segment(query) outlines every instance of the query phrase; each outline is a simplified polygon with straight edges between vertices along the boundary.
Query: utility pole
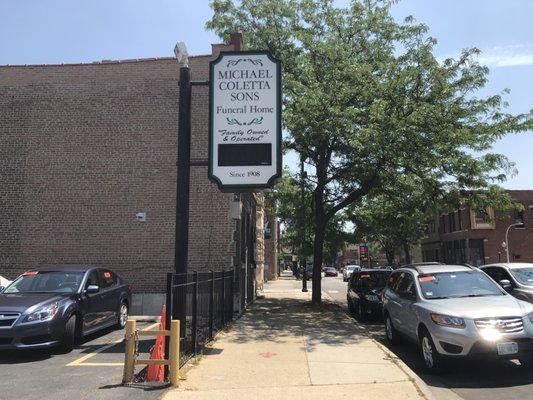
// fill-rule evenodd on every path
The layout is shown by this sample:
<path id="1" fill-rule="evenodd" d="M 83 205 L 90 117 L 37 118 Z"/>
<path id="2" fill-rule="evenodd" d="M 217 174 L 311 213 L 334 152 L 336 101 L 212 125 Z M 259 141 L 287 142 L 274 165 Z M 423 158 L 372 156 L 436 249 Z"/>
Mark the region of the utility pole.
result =
<path id="1" fill-rule="evenodd" d="M 306 175 L 304 168 L 305 157 L 300 153 L 300 180 L 301 198 L 300 211 L 301 219 L 300 217 L 301 231 L 301 253 L 302 261 L 301 261 L 303 269 L 302 278 L 302 292 L 308 292 L 307 285 L 307 271 L 306 260 L 304 256 L 305 246 L 305 237 L 306 233 L 305 224 L 305 186 L 304 188 Z"/>

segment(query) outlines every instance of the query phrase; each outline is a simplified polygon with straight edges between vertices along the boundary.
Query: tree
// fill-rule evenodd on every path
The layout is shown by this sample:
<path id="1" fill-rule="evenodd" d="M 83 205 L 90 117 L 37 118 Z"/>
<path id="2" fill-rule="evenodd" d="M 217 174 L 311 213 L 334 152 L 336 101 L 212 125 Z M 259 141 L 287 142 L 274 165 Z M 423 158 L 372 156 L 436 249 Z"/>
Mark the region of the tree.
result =
<path id="1" fill-rule="evenodd" d="M 313 188 L 314 221 L 313 226 L 313 303 L 321 302 L 320 268 L 323 260 L 323 247 L 328 223 L 348 206 L 360 203 L 366 196 L 392 185 L 400 177 L 406 175 L 416 176 L 424 185 L 444 191 L 450 188 L 454 191 L 465 189 L 483 190 L 495 180 L 503 180 L 511 164 L 503 155 L 489 153 L 493 142 L 507 133 L 531 129 L 531 114 L 513 115 L 503 112 L 505 103 L 500 95 L 477 98 L 474 93 L 486 84 L 488 69 L 475 62 L 478 49 L 466 49 L 458 59 L 437 60 L 433 53 L 436 40 L 427 36 L 428 28 L 410 18 L 397 23 L 389 13 L 393 2 L 376 0 L 353 1 L 345 8 L 335 8 L 332 0 L 211 0 L 214 14 L 207 27 L 226 39 L 232 31 L 242 31 L 248 48 L 266 49 L 283 62 L 283 123 L 290 136 L 286 145 L 303 155 L 313 170 L 308 179 Z"/>
<path id="2" fill-rule="evenodd" d="M 267 194 L 268 200 L 276 203 L 276 215 L 279 219 L 283 227 L 282 245 L 292 249 L 293 253 L 297 255 L 300 260 L 304 259 L 311 260 L 313 253 L 313 236 L 312 232 L 313 226 L 313 203 L 311 200 L 312 190 L 312 186 L 307 183 L 304 187 L 304 207 L 302 216 L 300 185 L 300 177 L 291 173 L 288 169 L 284 169 L 282 180 L 276 185 L 275 189 Z M 346 224 L 347 216 L 338 213 L 327 227 L 326 239 L 324 245 L 326 257 L 326 262 L 334 262 L 332 255 L 343 249 L 348 238 L 348 234 L 346 231 Z M 302 228 L 305 233 L 303 242 L 302 239 Z"/>

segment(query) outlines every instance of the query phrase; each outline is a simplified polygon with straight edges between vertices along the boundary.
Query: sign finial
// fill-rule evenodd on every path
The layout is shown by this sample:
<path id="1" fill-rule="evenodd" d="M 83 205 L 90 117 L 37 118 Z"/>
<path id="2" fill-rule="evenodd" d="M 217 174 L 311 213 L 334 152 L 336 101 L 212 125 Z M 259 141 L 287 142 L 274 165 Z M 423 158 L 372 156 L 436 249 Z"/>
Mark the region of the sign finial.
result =
<path id="1" fill-rule="evenodd" d="M 178 42 L 175 47 L 174 50 L 175 55 L 180 66 L 181 67 L 188 67 L 188 58 L 189 54 L 188 53 L 187 48 L 184 42 Z"/>

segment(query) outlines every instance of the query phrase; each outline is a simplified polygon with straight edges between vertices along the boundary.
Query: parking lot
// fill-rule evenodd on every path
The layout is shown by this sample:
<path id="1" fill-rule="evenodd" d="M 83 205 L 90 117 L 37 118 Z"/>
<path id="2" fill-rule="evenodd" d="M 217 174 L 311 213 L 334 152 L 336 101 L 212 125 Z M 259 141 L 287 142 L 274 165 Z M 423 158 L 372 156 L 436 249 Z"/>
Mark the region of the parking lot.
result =
<path id="1" fill-rule="evenodd" d="M 163 393 L 165 388 L 160 385 L 139 384 L 126 387 L 121 385 L 123 369 L 124 349 L 123 338 L 124 330 L 109 330 L 87 337 L 71 352 L 66 354 L 53 350 L 9 351 L 0 351 L 0 361 L 2 376 L 0 383 L 0 396 L 2 400 L 22 399 L 27 400 L 40 399 L 44 400 L 81 399 L 114 399 L 118 400 L 131 398 L 140 399 L 158 399 Z M 139 349 L 141 353 L 148 353 L 154 339 L 147 339 L 140 342 Z M 154 329 L 158 324 L 138 322 L 139 329 Z"/>

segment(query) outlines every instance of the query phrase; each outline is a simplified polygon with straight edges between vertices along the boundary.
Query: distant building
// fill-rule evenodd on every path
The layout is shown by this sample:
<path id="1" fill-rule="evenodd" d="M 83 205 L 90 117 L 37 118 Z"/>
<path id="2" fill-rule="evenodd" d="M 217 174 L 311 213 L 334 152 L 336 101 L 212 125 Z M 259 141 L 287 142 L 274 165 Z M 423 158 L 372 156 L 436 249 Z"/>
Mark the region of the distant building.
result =
<path id="1" fill-rule="evenodd" d="M 509 254 L 511 262 L 533 262 L 533 190 L 508 190 L 508 194 L 517 202 L 523 205 L 524 210 L 519 212 L 498 212 L 489 207 L 483 213 L 477 213 L 469 207 L 461 208 L 452 212 L 440 213 L 428 221 L 427 228 L 427 237 L 421 242 L 423 260 L 450 263 L 466 263 L 477 265 L 506 261 L 506 250 L 504 246 L 506 232 L 510 225 L 518 222 L 525 223 L 523 228 L 510 227 L 508 235 Z"/>

